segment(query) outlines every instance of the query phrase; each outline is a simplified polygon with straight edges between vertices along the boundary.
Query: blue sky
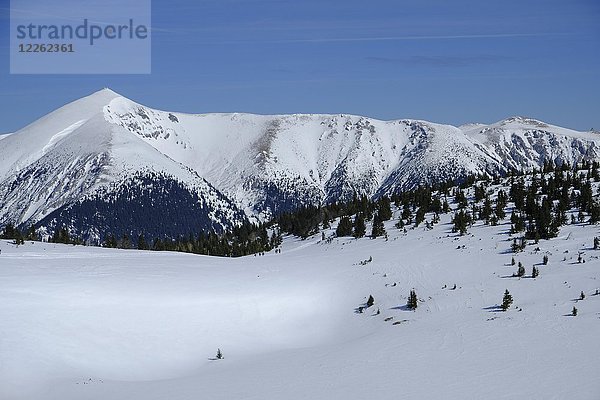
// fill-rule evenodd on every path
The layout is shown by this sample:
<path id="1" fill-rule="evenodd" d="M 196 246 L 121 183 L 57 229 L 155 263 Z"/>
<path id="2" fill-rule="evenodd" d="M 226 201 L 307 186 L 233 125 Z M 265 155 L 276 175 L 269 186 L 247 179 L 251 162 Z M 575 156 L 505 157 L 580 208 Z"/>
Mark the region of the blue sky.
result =
<path id="1" fill-rule="evenodd" d="M 267 0 L 191 0 L 153 1 L 152 75 L 10 75 L 8 54 L 9 38 L 9 1 L 0 1 L 0 132 L 13 131 L 68 102 L 105 87 L 152 107 L 183 112 L 250 112 L 266 114 L 293 113 L 353 113 L 382 119 L 415 118 L 457 125 L 468 122 L 490 123 L 514 115 L 524 115 L 580 130 L 600 129 L 600 3 L 596 0 L 467 1 L 315 0 L 289 1 Z"/>

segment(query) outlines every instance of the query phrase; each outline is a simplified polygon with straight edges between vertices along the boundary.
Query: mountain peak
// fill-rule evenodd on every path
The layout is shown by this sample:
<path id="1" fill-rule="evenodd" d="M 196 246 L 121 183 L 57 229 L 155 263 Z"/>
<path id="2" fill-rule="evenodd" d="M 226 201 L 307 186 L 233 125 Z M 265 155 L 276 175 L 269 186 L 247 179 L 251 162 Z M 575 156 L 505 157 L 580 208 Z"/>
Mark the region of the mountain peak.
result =
<path id="1" fill-rule="evenodd" d="M 538 127 L 545 127 L 549 126 L 545 123 L 536 119 L 524 116 L 514 116 L 503 120 L 498 124 L 503 125 L 508 125 L 513 124 L 528 125 Z"/>
<path id="2" fill-rule="evenodd" d="M 89 98 L 102 99 L 100 100 L 106 99 L 108 103 L 109 102 L 114 99 L 119 97 L 123 97 L 123 96 L 109 88 L 108 89 L 107 87 L 97 91 L 86 97 Z"/>

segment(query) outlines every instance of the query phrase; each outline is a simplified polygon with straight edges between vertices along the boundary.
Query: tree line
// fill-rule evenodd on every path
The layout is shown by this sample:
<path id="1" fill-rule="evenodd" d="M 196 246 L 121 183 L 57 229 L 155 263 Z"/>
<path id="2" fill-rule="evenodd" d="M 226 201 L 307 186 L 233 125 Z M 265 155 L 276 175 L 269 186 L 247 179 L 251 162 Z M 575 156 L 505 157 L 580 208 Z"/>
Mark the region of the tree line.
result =
<path id="1" fill-rule="evenodd" d="M 600 203 L 595 197 L 591 182 L 600 182 L 599 162 L 584 162 L 574 167 L 546 162 L 542 168 L 529 173 L 510 172 L 507 176 L 470 175 L 459 183 L 450 181 L 431 185 L 425 184 L 414 189 L 397 192 L 391 195 L 372 198 L 355 194 L 351 200 L 317 205 L 307 205 L 275 216 L 268 222 L 255 224 L 247 222 L 224 232 L 208 231 L 173 237 L 153 235 L 104 232 L 101 241 L 101 246 L 113 248 L 135 248 L 143 250 L 176 251 L 210 255 L 235 257 L 266 252 L 280 247 L 284 233 L 306 238 L 328 229 L 338 220 L 335 232 L 336 237 L 379 237 L 388 235 L 383 222 L 393 219 L 392 204 L 397 208 L 398 214 L 394 228 L 402 230 L 409 226 L 430 228 L 439 221 L 440 214 L 452 213 L 452 230 L 464 236 L 477 220 L 493 226 L 507 218 L 508 202 L 515 204 L 510 211 L 510 228 L 512 234 L 523 233 L 522 238 L 513 243 L 513 251 L 521 251 L 526 239 L 533 240 L 549 239 L 556 236 L 561 226 L 570 223 L 600 223 Z M 1 238 L 21 240 L 36 240 L 40 237 L 34 224 L 23 231 L 11 224 L 6 224 Z M 71 233 L 67 226 L 58 226 L 47 240 L 57 243 L 83 244 L 82 240 Z M 575 208 L 577 215 L 567 216 Z M 367 223 L 371 223 L 371 230 L 367 232 Z M 434 216 L 426 221 L 426 214 Z"/>

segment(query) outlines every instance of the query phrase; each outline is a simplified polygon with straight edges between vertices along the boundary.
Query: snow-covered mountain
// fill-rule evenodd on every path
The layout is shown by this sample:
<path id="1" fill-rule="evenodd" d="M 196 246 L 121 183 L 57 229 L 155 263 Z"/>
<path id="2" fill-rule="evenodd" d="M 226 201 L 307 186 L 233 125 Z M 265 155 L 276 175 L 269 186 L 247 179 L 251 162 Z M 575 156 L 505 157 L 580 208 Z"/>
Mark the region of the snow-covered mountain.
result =
<path id="1" fill-rule="evenodd" d="M 591 132 L 580 132 L 549 125 L 536 120 L 515 117 L 490 125 L 475 124 L 458 127 L 415 120 L 382 121 L 366 117 L 347 115 L 297 115 L 205 114 L 193 115 L 155 110 L 136 103 L 109 90 L 105 89 L 67 105 L 0 141 L 0 224 L 8 222 L 27 223 L 40 220 L 54 212 L 55 222 L 64 217 L 63 210 L 91 197 L 95 199 L 109 192 L 124 192 L 123 185 L 131 185 L 136 176 L 160 174 L 181 183 L 198 196 L 206 220 L 203 226 L 224 228 L 250 217 L 266 218 L 273 213 L 292 209 L 302 204 L 324 202 L 351 197 L 355 193 L 376 196 L 428 182 L 459 178 L 471 173 L 502 173 L 512 169 L 526 169 L 540 166 L 546 161 L 573 163 L 583 159 L 598 159 L 600 136 Z M 161 204 L 162 211 L 177 204 Z M 66 213 L 73 219 L 78 214 Z"/>
<path id="2" fill-rule="evenodd" d="M 2 140 L 0 147 L 0 223 L 13 222 L 18 224 L 36 222 L 61 210 L 70 209 L 90 199 L 97 200 L 99 195 L 109 204 L 132 190 L 134 185 L 143 192 L 140 182 L 147 187 L 164 186 L 174 182 L 184 186 L 187 196 L 196 200 L 194 230 L 210 229 L 221 230 L 245 220 L 245 216 L 234 204 L 194 171 L 163 154 L 127 130 L 106 120 L 106 107 L 121 97 L 109 90 L 104 90 L 69 104 Z M 182 199 L 173 197 L 169 203 L 160 203 L 164 208 L 155 211 L 176 226 L 186 222 L 188 215 L 176 215 Z M 130 213 L 140 215 L 145 208 L 154 207 L 156 198 L 145 198 L 146 202 L 135 202 L 135 197 L 124 195 L 132 201 Z M 80 229 L 93 236 L 93 225 Z M 72 221 L 60 221 L 61 225 Z"/>

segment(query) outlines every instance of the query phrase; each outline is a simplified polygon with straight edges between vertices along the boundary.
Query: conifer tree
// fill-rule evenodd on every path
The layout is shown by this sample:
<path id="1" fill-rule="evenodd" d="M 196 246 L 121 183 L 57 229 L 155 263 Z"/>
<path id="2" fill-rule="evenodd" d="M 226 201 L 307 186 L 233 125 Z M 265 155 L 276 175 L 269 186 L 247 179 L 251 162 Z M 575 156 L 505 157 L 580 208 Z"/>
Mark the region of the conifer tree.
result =
<path id="1" fill-rule="evenodd" d="M 502 303 L 501 307 L 503 311 L 507 311 L 509 309 L 513 302 L 513 299 L 508 290 L 509 289 L 506 289 L 504 294 Z"/>
<path id="2" fill-rule="evenodd" d="M 577 316 L 578 312 L 578 310 L 574 305 L 572 311 L 571 315 L 573 316 Z"/>
<path id="3" fill-rule="evenodd" d="M 140 234 L 138 238 L 137 247 L 138 250 L 148 250 L 148 245 L 143 234 Z"/>
<path id="4" fill-rule="evenodd" d="M 472 220 L 470 214 L 464 210 L 460 210 L 454 215 L 453 222 L 454 226 L 453 228 L 453 232 L 459 232 L 461 236 L 467 233 L 468 226 Z"/>
<path id="5" fill-rule="evenodd" d="M 164 251 L 165 249 L 165 247 L 162 240 L 160 238 L 156 238 L 153 243 L 153 245 L 152 249 L 158 251 Z M 199 252 L 202 252 L 202 249 L 200 249 Z M 115 246 L 116 248 L 116 243 Z"/>
<path id="6" fill-rule="evenodd" d="M 16 229 L 12 223 L 8 223 L 5 227 L 3 232 L 0 238 L 5 239 L 14 239 L 15 237 L 15 233 Z"/>
<path id="7" fill-rule="evenodd" d="M 18 229 L 15 231 L 14 240 L 14 244 L 18 246 L 24 244 L 24 239 L 20 231 Z"/>
<path id="8" fill-rule="evenodd" d="M 123 234 L 119 247 L 123 249 L 130 249 L 131 247 L 131 242 L 128 235 L 127 234 Z"/>
<path id="9" fill-rule="evenodd" d="M 425 219 L 425 217 L 426 211 L 424 207 L 419 207 L 415 215 L 415 227 L 418 227 Z"/>
<path id="10" fill-rule="evenodd" d="M 392 217 L 391 205 L 390 200 L 388 197 L 384 196 L 379 199 L 378 203 L 378 207 L 377 207 L 379 216 L 383 222 L 391 219 Z"/>
<path id="11" fill-rule="evenodd" d="M 416 310 L 416 309 L 418 305 L 418 299 L 416 293 L 414 289 L 413 288 L 410 292 L 407 302 L 407 308 L 410 310 Z"/>
<path id="12" fill-rule="evenodd" d="M 374 305 L 374 299 L 372 295 L 370 295 L 368 299 L 366 304 L 367 308 L 368 308 Z"/>
<path id="13" fill-rule="evenodd" d="M 533 266 L 532 271 L 532 278 L 535 278 L 539 276 L 539 269 L 537 267 Z"/>
<path id="14" fill-rule="evenodd" d="M 525 269 L 521 262 L 518 263 L 518 267 L 517 276 L 519 277 L 523 277 L 525 274 Z"/>
<path id="15" fill-rule="evenodd" d="M 376 213 L 373 220 L 373 224 L 371 236 L 372 238 L 376 238 L 380 236 L 382 236 L 386 234 L 385 228 L 383 222 L 379 216 L 379 213 Z"/>
<path id="16" fill-rule="evenodd" d="M 360 238 L 365 236 L 366 232 L 366 227 L 364 219 L 364 217 L 360 213 L 356 215 L 354 222 L 354 229 L 353 236 L 356 238 Z"/>
<path id="17" fill-rule="evenodd" d="M 104 246 L 108 248 L 116 248 L 117 246 L 117 241 L 114 235 L 112 234 L 110 234 L 106 237 Z"/>
<path id="18" fill-rule="evenodd" d="M 343 216 L 340 220 L 336 229 L 336 234 L 338 237 L 349 236 L 352 234 L 352 222 L 349 216 Z"/>

